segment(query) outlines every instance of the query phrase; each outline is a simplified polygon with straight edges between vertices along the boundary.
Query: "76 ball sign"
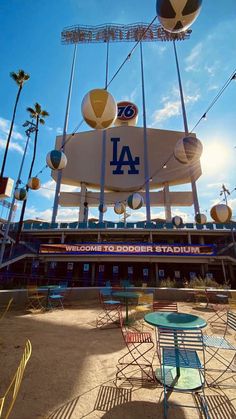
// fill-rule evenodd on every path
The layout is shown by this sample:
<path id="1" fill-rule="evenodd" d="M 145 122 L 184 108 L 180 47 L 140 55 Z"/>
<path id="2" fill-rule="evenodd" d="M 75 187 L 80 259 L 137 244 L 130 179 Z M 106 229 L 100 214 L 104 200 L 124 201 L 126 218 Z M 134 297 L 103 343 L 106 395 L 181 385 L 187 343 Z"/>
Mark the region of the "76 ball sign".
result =
<path id="1" fill-rule="evenodd" d="M 137 121 L 138 113 L 138 109 L 136 105 L 131 102 L 126 101 L 122 101 L 117 103 L 118 110 L 117 113 L 117 119 L 115 125 L 135 125 Z"/>

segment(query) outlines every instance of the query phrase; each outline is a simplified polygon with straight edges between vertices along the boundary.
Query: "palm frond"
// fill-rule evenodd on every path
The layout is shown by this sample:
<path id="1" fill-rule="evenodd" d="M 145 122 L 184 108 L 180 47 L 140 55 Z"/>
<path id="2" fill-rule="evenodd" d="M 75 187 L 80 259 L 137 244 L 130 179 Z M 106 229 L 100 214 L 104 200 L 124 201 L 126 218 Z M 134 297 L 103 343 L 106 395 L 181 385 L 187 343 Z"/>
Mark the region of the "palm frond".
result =
<path id="1" fill-rule="evenodd" d="M 40 104 L 36 102 L 35 105 L 35 114 L 36 112 L 39 116 L 41 113 L 42 109 Z"/>
<path id="2" fill-rule="evenodd" d="M 41 113 L 42 118 L 43 117 L 45 117 L 49 116 L 49 113 L 45 110 L 43 110 Z"/>
<path id="3" fill-rule="evenodd" d="M 32 114 L 35 114 L 35 110 L 33 108 L 29 107 L 26 108 L 27 112 L 28 112 Z"/>
<path id="4" fill-rule="evenodd" d="M 45 123 L 44 119 L 42 118 L 40 118 L 39 121 L 40 124 L 44 125 Z"/>
<path id="5" fill-rule="evenodd" d="M 12 72 L 10 73 L 10 77 L 16 82 L 18 86 L 23 86 L 24 82 L 28 80 L 30 77 L 30 75 L 24 72 L 25 71 L 21 69 L 16 73 L 17 72 Z"/>

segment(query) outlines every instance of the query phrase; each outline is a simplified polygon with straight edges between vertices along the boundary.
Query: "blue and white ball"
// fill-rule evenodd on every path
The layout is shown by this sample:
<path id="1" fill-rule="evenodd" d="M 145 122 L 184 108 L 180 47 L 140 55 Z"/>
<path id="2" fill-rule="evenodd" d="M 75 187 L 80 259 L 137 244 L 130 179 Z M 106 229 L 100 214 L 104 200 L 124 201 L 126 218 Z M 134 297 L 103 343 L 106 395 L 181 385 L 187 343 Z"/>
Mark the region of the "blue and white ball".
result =
<path id="1" fill-rule="evenodd" d="M 107 211 L 107 206 L 104 204 L 100 204 L 98 208 L 99 210 L 99 212 L 104 213 Z"/>
<path id="2" fill-rule="evenodd" d="M 125 206 L 121 201 L 120 203 L 119 201 L 115 203 L 114 208 L 114 212 L 119 215 L 123 214 L 125 211 Z"/>
<path id="3" fill-rule="evenodd" d="M 176 144 L 174 150 L 174 156 L 176 160 L 183 164 L 190 164 L 200 159 L 202 153 L 203 147 L 201 142 L 196 137 L 190 136 L 186 136 L 186 137 L 179 139 Z"/>
<path id="4" fill-rule="evenodd" d="M 179 216 L 175 216 L 172 218 L 172 222 L 175 227 L 179 227 L 183 226 L 183 219 Z"/>
<path id="5" fill-rule="evenodd" d="M 205 224 L 207 222 L 207 218 L 205 214 L 197 213 L 195 216 L 195 222 L 198 224 Z"/>
<path id="6" fill-rule="evenodd" d="M 127 203 L 129 207 L 130 208 L 134 210 L 140 209 L 144 204 L 144 202 L 143 198 L 140 194 L 136 193 L 134 193 L 128 197 Z"/>
<path id="7" fill-rule="evenodd" d="M 22 188 L 18 188 L 16 189 L 15 190 L 14 195 L 16 200 L 23 201 L 27 198 L 27 193 L 26 189 Z"/>
<path id="8" fill-rule="evenodd" d="M 62 151 L 58 150 L 52 150 L 47 154 L 46 161 L 47 165 L 53 170 L 58 170 L 63 169 L 66 167 L 67 163 L 67 158 L 65 154 Z"/>
<path id="9" fill-rule="evenodd" d="M 164 29 L 169 32 L 175 33 L 179 33 L 188 29 L 192 23 L 196 20 L 201 10 L 202 0 L 156 0 L 156 12 L 159 20 Z"/>

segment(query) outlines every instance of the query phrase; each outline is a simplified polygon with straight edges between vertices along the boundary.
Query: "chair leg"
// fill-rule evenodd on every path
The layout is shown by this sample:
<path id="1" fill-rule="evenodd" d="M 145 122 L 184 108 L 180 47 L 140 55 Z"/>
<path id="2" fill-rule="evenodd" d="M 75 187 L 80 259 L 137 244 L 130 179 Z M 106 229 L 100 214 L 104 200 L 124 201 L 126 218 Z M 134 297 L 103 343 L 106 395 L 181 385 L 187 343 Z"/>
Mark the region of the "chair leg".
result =
<path id="1" fill-rule="evenodd" d="M 114 306 L 114 305 L 110 307 L 104 306 L 104 310 L 99 313 L 97 318 L 96 327 L 98 328 L 102 328 L 108 326 L 111 328 L 116 327 L 120 327 L 119 320 L 119 312 L 120 306 Z"/>
<path id="2" fill-rule="evenodd" d="M 152 382 L 156 381 L 155 378 L 153 370 L 152 363 L 146 358 L 146 354 L 152 349 L 154 345 L 152 345 L 147 348 L 143 351 L 140 350 L 140 347 L 145 343 L 142 343 L 138 344 L 132 344 L 132 348 L 128 348 L 128 352 L 126 352 L 123 356 L 119 358 L 117 368 L 118 370 L 116 374 L 116 379 L 121 379 L 122 377 L 127 378 L 125 374 L 125 370 L 129 368 L 131 366 L 137 366 L 143 374 L 143 376 L 146 376 L 148 381 L 152 381 Z M 124 360 L 131 356 L 131 362 L 126 361 Z M 149 369 L 149 371 L 148 372 L 145 370 Z"/>

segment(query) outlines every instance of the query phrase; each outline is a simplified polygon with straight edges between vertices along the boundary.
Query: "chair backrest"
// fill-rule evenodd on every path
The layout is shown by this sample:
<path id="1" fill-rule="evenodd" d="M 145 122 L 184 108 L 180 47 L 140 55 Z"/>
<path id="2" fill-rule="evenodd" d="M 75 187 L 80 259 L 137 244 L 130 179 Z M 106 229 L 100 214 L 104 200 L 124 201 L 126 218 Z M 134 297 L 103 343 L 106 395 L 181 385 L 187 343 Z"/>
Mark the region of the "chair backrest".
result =
<path id="1" fill-rule="evenodd" d="M 159 300 L 161 301 L 157 301 L 153 302 L 153 311 L 176 312 L 178 312 L 178 306 L 177 302 L 173 301 L 163 300 Z"/>
<path id="2" fill-rule="evenodd" d="M 60 281 L 59 287 L 65 289 L 68 287 L 68 281 Z"/>
<path id="3" fill-rule="evenodd" d="M 236 311 L 236 299 L 232 298 L 228 298 L 229 308 L 230 306 L 230 311 Z"/>
<path id="4" fill-rule="evenodd" d="M 27 339 L 25 346 L 23 354 L 18 367 L 14 376 L 12 380 L 3 397 L 0 398 L 0 418 L 4 417 L 4 419 L 8 419 L 12 410 L 18 394 L 23 377 L 25 369 L 32 352 L 32 347 L 31 342 Z M 5 408 L 6 405 L 6 410 Z"/>
<path id="5" fill-rule="evenodd" d="M 235 331 L 236 331 L 236 313 L 232 312 L 233 311 L 228 311 L 227 316 L 227 327 L 229 327 Z"/>
<path id="6" fill-rule="evenodd" d="M 2 320 L 4 318 L 10 307 L 13 302 L 14 299 L 12 297 L 8 302 L 8 303 L 3 311 L 0 315 L 0 320 Z"/>
<path id="7" fill-rule="evenodd" d="M 138 305 L 147 305 L 151 307 L 153 306 L 153 293 L 143 293 L 139 295 L 138 300 Z"/>
<path id="8" fill-rule="evenodd" d="M 175 348 L 186 350 L 200 351 L 204 352 L 204 348 L 202 331 L 200 329 L 192 330 L 184 330 L 168 329 L 164 329 L 158 328 L 158 342 L 159 348 L 172 348 L 177 349 Z"/>

